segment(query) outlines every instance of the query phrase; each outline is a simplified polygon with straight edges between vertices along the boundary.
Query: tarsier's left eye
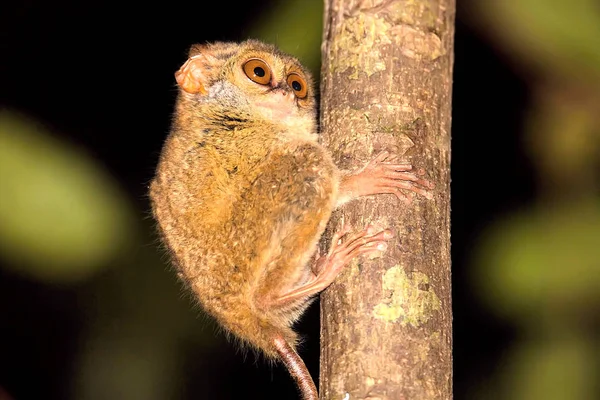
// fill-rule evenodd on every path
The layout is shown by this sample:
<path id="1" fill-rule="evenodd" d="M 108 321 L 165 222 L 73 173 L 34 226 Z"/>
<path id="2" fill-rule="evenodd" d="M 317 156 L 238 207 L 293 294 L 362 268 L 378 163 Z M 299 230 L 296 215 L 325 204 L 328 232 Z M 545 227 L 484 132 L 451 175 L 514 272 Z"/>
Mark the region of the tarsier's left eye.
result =
<path id="1" fill-rule="evenodd" d="M 243 66 L 244 73 L 253 81 L 262 85 L 268 85 L 271 80 L 271 71 L 268 65 L 263 60 L 255 58 L 256 59 L 251 59 L 245 62 Z"/>
<path id="2" fill-rule="evenodd" d="M 306 97 L 308 89 L 307 84 L 303 77 L 296 73 L 290 73 L 287 78 L 287 83 L 292 89 L 297 97 L 301 99 Z"/>

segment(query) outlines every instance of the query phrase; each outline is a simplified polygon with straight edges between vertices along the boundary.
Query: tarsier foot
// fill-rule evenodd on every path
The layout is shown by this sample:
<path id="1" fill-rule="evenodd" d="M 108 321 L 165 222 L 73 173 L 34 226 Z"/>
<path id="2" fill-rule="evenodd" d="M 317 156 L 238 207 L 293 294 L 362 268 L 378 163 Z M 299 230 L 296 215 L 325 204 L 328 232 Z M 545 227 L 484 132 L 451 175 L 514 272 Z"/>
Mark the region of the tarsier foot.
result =
<path id="1" fill-rule="evenodd" d="M 386 241 L 393 237 L 393 233 L 389 230 L 377 231 L 373 226 L 369 226 L 364 230 L 349 236 L 342 242 L 342 238 L 348 234 L 351 228 L 344 228 L 333 236 L 332 242 L 328 254 L 319 258 L 316 262 L 317 276 L 316 280 L 323 280 L 331 283 L 343 268 L 354 258 L 362 254 L 369 254 L 383 251 L 387 249 L 387 245 Z"/>
<path id="2" fill-rule="evenodd" d="M 421 177 L 424 173 L 424 170 L 413 171 L 413 165 L 406 163 L 402 163 L 397 160 L 397 156 L 391 154 L 387 151 L 383 151 L 358 172 L 348 176 L 343 179 L 341 188 L 342 196 L 346 199 L 354 198 L 360 196 L 379 194 L 395 194 L 401 201 L 410 202 L 413 196 L 406 195 L 401 191 L 404 190 L 421 195 L 429 199 L 433 198 L 433 194 L 430 190 L 434 187 L 433 183 Z"/>
<path id="3" fill-rule="evenodd" d="M 371 225 L 364 230 L 349 236 L 344 240 L 342 240 L 344 236 L 348 235 L 350 228 L 345 228 L 334 235 L 329 252 L 325 255 L 318 258 L 316 262 L 315 275 L 314 279 L 275 300 L 276 305 L 283 305 L 303 298 L 307 298 L 320 292 L 330 285 L 345 266 L 354 258 L 360 255 L 384 251 L 388 248 L 386 241 L 390 239 L 395 235 L 388 229 L 379 231 Z"/>

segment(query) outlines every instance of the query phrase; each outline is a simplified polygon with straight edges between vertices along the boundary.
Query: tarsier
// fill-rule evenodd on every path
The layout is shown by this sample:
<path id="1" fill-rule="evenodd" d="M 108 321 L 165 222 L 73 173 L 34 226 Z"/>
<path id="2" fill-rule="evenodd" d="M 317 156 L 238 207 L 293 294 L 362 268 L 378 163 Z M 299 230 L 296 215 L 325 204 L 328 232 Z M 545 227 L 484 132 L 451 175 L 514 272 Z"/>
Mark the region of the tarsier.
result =
<path id="1" fill-rule="evenodd" d="M 292 327 L 316 295 L 329 286 L 344 267 L 355 257 L 385 250 L 393 232 L 369 226 L 355 233 L 347 227 L 334 234 L 329 251 L 312 262 L 319 240 L 334 209 L 360 195 L 395 194 L 402 199 L 408 199 L 403 190 L 431 198 L 431 184 L 412 171 L 412 165 L 398 161 L 396 155 L 383 151 L 357 172 L 342 172 L 335 166 L 329 153 L 318 141 L 314 92 L 310 75 L 296 59 L 263 42 L 251 40 L 242 43 L 218 43 L 192 46 L 187 60 L 175 75 L 179 90 L 171 131 L 164 146 L 150 192 L 154 216 L 181 278 L 193 292 L 203 308 L 229 332 L 271 358 L 282 360 L 297 383 L 303 399 L 318 399 L 317 390 L 304 363 L 295 350 L 299 339 Z"/>

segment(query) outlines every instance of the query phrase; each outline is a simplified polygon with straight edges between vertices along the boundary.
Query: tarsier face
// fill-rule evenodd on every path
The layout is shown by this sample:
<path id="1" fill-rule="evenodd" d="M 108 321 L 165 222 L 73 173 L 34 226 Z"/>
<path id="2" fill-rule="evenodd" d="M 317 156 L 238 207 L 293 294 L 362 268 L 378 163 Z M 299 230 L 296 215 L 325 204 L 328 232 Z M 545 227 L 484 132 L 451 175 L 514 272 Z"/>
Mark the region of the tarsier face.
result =
<path id="1" fill-rule="evenodd" d="M 297 119 L 315 118 L 315 106 L 314 93 L 310 75 L 296 59 L 280 52 L 273 47 L 256 41 L 248 41 L 241 44 L 224 43 L 202 46 L 192 49 L 191 57 L 176 75 L 181 88 L 186 92 L 203 97 L 207 100 L 221 100 L 225 97 L 232 106 L 245 108 L 249 107 L 258 114 L 269 120 L 276 120 L 285 123 L 293 123 Z M 227 94 L 232 96 L 222 96 Z"/>
<path id="2" fill-rule="evenodd" d="M 314 95 L 309 75 L 296 60 L 285 56 L 278 56 L 272 53 L 256 49 L 240 52 L 239 56 L 233 59 L 229 67 L 233 77 L 233 84 L 242 90 L 251 106 L 268 119 L 285 120 L 289 118 L 314 114 Z"/>

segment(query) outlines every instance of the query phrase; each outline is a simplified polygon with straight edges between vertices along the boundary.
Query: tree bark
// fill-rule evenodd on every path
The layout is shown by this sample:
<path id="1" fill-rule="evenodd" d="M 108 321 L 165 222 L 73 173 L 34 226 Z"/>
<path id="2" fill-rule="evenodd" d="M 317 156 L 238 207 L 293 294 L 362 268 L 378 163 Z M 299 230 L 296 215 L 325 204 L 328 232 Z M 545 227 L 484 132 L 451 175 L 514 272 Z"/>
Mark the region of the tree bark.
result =
<path id="1" fill-rule="evenodd" d="M 409 206 L 389 194 L 352 202 L 334 214 L 326 239 L 344 223 L 360 229 L 370 223 L 380 227 L 393 229 L 397 235 L 380 258 L 355 260 L 321 296 L 321 358 L 320 389 L 321 399 L 452 399 L 452 328 L 450 262 L 450 143 L 451 95 L 455 1 L 449 0 L 325 0 L 325 23 L 323 45 L 321 122 L 324 142 L 342 169 L 359 168 L 381 150 L 394 150 L 417 168 L 425 169 L 427 178 L 436 184 L 433 201 L 417 196 Z"/>

